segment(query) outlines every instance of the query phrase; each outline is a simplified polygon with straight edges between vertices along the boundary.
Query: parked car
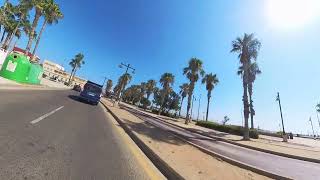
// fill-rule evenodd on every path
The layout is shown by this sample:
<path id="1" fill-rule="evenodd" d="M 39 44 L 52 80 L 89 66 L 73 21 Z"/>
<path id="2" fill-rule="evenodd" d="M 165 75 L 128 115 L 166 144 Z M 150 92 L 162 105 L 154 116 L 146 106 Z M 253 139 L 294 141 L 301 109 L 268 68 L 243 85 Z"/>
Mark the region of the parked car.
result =
<path id="1" fill-rule="evenodd" d="M 86 81 L 88 82 L 84 85 L 83 89 L 80 94 L 80 100 L 83 100 L 89 103 L 96 105 L 98 105 L 99 102 L 101 97 L 102 92 L 102 88 L 103 86 L 90 81 Z"/>
<path id="2" fill-rule="evenodd" d="M 74 90 L 78 92 L 81 92 L 82 89 L 80 85 L 74 85 L 73 87 L 73 91 Z"/>

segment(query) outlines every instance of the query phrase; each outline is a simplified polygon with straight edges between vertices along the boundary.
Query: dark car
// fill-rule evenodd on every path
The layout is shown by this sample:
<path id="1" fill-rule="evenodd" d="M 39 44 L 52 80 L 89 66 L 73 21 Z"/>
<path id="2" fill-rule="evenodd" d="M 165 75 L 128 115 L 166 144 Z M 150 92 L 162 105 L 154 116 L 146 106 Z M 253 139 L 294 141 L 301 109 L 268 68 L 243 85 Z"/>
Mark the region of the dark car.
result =
<path id="1" fill-rule="evenodd" d="M 102 89 L 103 86 L 90 81 L 87 81 L 87 82 L 84 86 L 82 91 L 80 93 L 80 100 L 82 100 L 92 104 L 97 105 L 99 102 L 101 97 Z"/>

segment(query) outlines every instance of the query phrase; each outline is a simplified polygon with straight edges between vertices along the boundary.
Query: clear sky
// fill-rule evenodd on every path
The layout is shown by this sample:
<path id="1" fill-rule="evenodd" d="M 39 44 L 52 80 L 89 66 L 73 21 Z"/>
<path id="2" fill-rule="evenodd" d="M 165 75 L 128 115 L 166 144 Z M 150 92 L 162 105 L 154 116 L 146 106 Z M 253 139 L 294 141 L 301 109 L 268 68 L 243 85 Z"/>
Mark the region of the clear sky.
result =
<path id="1" fill-rule="evenodd" d="M 264 129 L 279 130 L 280 117 L 278 105 L 276 101 L 276 93 L 280 91 L 286 130 L 301 133 L 312 133 L 309 119 L 311 115 L 316 131 L 320 133 L 315 110 L 316 103 L 320 101 L 320 86 L 318 77 L 320 77 L 319 40 L 320 19 L 316 10 L 312 9 L 315 5 L 300 8 L 301 4 L 294 6 L 286 0 L 279 4 L 273 0 L 269 2 L 262 0 L 163 0 L 159 1 L 141 0 L 93 0 L 89 1 L 81 0 L 56 0 L 60 5 L 65 17 L 58 25 L 47 27 L 40 43 L 38 54 L 41 58 L 55 61 L 63 65 L 69 70 L 68 62 L 76 53 L 81 52 L 85 55 L 86 64 L 77 72 L 80 76 L 102 83 L 104 75 L 116 82 L 124 70 L 117 67 L 122 62 L 131 64 L 136 70 L 131 85 L 152 79 L 158 80 L 163 72 L 172 72 L 175 76 L 175 89 L 188 80 L 182 74 L 182 70 L 192 56 L 203 60 L 205 71 L 216 73 L 219 78 L 220 82 L 213 92 L 209 116 L 211 120 L 221 121 L 225 115 L 229 116 L 232 124 L 242 124 L 242 86 L 240 77 L 236 73 L 239 63 L 236 55 L 230 53 L 231 43 L 237 36 L 241 36 L 245 33 L 253 33 L 263 43 L 257 61 L 262 71 L 254 85 L 254 104 L 256 111 L 255 124 Z M 205 87 L 198 82 L 195 92 L 196 96 L 202 94 L 200 116 L 201 120 L 206 107 L 205 99 L 206 95 Z M 24 37 L 17 44 L 22 47 L 26 47 L 26 41 Z M 198 101 L 193 112 L 196 118 Z M 183 113 L 186 108 L 186 103 L 183 104 Z"/>

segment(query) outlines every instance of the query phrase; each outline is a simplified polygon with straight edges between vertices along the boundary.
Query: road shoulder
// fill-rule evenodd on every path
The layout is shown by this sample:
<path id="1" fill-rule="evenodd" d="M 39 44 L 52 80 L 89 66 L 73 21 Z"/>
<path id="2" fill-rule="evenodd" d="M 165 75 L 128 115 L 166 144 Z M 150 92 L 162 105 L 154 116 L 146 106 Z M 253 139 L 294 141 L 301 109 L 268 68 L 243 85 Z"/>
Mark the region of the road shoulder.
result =
<path id="1" fill-rule="evenodd" d="M 155 180 L 166 179 L 162 174 L 146 156 L 141 150 L 126 133 L 123 128 L 121 128 L 120 124 L 117 122 L 107 110 L 106 108 L 102 107 L 106 117 L 107 117 L 108 120 L 111 120 L 111 122 L 116 130 L 116 131 L 120 136 L 120 137 L 132 153 L 137 162 L 143 169 L 150 179 Z"/>
<path id="2" fill-rule="evenodd" d="M 132 108 L 141 112 L 162 120 L 173 125 L 177 126 L 196 133 L 206 136 L 211 137 L 236 145 L 255 150 L 273 154 L 290 158 L 319 163 L 320 163 L 320 148 L 316 147 L 305 146 L 294 143 L 287 143 L 276 141 L 272 141 L 265 139 L 253 139 L 250 141 L 241 141 L 242 137 L 225 133 L 220 132 L 206 128 L 198 126 L 193 123 L 189 123 L 189 125 L 185 125 L 181 119 L 178 120 L 153 114 L 149 112 L 143 111 L 140 109 L 124 103 L 121 104 L 127 107 Z"/>
<path id="3" fill-rule="evenodd" d="M 156 154 L 166 163 L 182 176 L 186 179 L 208 179 L 209 176 L 212 179 L 269 179 L 265 177 L 248 170 L 246 170 L 230 164 L 220 159 L 207 154 L 194 147 L 175 136 L 169 132 L 146 123 L 130 113 L 124 110 L 112 106 L 111 102 L 102 100 L 110 110 L 120 118 L 141 141 L 142 141 Z"/>

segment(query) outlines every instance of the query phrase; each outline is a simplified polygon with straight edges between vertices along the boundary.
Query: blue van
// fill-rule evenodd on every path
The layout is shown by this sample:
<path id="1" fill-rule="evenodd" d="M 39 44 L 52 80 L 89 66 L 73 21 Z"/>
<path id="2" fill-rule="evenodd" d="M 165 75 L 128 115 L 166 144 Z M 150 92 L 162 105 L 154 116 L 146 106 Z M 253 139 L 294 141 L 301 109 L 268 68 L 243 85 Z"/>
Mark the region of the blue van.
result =
<path id="1" fill-rule="evenodd" d="M 83 100 L 89 103 L 96 105 L 99 103 L 101 96 L 102 92 L 102 88 L 103 86 L 90 81 L 87 81 L 87 82 L 84 86 L 82 91 L 80 93 L 80 100 Z"/>

